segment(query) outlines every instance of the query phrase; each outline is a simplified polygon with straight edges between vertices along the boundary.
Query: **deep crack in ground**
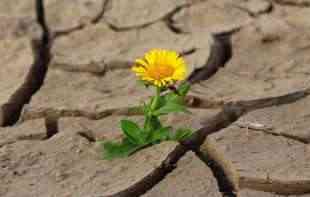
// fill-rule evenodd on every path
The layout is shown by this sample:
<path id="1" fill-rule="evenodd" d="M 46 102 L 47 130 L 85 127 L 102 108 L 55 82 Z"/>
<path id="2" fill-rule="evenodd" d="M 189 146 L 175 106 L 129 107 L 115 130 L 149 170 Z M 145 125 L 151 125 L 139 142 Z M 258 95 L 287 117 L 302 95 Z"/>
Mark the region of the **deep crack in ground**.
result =
<path id="1" fill-rule="evenodd" d="M 205 122 L 205 127 L 197 131 L 190 140 L 183 142 L 170 154 L 163 163 L 144 179 L 130 187 L 111 196 L 124 196 L 129 197 L 140 196 L 148 191 L 155 186 L 173 171 L 177 162 L 187 151 L 191 150 L 196 151 L 197 155 L 202 160 L 209 166 L 217 180 L 219 188 L 223 196 L 232 197 L 236 196 L 231 185 L 222 167 L 207 155 L 203 155 L 198 150 L 201 144 L 207 136 L 229 126 L 240 117 L 250 111 L 275 105 L 279 105 L 291 103 L 308 96 L 309 89 L 282 96 L 270 98 L 247 101 L 239 101 L 232 103 L 218 102 L 210 103 L 218 107 L 223 107 L 223 111 Z M 12 95 L 8 103 L 4 104 L 0 115 L 0 122 L 2 126 L 14 125 L 18 119 L 24 105 L 30 102 L 32 96 L 39 90 L 43 83 L 47 70 L 50 59 L 50 49 L 53 38 L 51 40 L 49 30 L 44 17 L 43 1 L 37 0 L 37 19 L 43 31 L 41 39 L 34 42 L 34 53 L 35 61 L 29 72 L 24 84 Z M 45 118 L 45 123 L 47 134 L 46 139 L 50 138 L 59 132 L 58 123 L 59 118 L 79 116 L 88 117 L 91 119 L 99 119 L 113 115 L 129 115 L 136 114 L 126 108 L 122 109 L 103 110 L 102 112 L 90 113 L 77 110 L 60 111 L 47 109 L 39 112 L 30 112 L 28 117 L 26 116 L 25 120 Z M 211 50 L 211 55 L 205 66 L 196 70 L 189 80 L 193 83 L 211 78 L 232 56 L 230 40 L 220 38 L 220 42 L 214 42 L 216 47 Z M 171 17 L 188 5 L 178 7 L 160 19 L 142 25 L 122 28 L 109 24 L 112 29 L 117 32 L 143 28 L 153 24 L 159 21 L 165 21 L 170 30 L 179 35 L 182 31 L 171 26 Z M 61 36 L 65 36 L 71 33 L 85 28 L 87 26 L 82 25 L 66 30 L 56 32 L 56 37 Z M 102 10 L 91 22 L 97 23 L 104 18 L 104 13 L 110 1 L 106 1 Z M 201 108 L 210 106 L 207 100 L 204 104 L 199 98 L 190 103 L 195 107 Z M 290 3 L 292 1 L 274 1 L 280 4 L 307 7 L 307 3 L 298 4 Z M 84 132 L 77 133 L 90 142 L 94 142 L 95 138 Z M 306 143 L 301 139 L 286 135 L 279 135 L 301 142 Z M 188 55 L 196 52 L 196 47 L 190 50 L 184 51 L 184 55 Z M 52 116 L 47 115 L 47 111 L 52 111 Z M 80 72 L 85 72 L 82 68 Z M 278 134 L 271 133 L 273 136 Z M 86 69 L 86 72 L 92 72 Z"/>

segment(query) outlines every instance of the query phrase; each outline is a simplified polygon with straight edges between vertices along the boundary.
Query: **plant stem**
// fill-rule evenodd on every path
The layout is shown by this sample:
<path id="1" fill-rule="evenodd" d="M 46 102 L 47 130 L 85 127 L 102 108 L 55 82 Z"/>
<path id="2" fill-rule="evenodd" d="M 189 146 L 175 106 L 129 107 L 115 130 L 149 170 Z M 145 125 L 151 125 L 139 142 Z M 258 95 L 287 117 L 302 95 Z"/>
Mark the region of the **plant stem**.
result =
<path id="1" fill-rule="evenodd" d="M 152 100 L 150 105 L 150 109 L 148 113 L 145 118 L 145 122 L 144 127 L 145 131 L 149 133 L 149 131 L 150 133 L 152 129 L 151 126 L 151 122 L 153 114 L 153 113 L 156 109 L 158 105 L 159 97 L 160 99 L 161 88 L 157 87 L 156 88 L 156 94 L 154 98 Z"/>
<path id="2" fill-rule="evenodd" d="M 151 108 L 150 112 L 152 112 L 157 108 L 158 102 L 160 96 L 161 90 L 159 87 L 156 87 L 156 94 L 151 104 Z"/>

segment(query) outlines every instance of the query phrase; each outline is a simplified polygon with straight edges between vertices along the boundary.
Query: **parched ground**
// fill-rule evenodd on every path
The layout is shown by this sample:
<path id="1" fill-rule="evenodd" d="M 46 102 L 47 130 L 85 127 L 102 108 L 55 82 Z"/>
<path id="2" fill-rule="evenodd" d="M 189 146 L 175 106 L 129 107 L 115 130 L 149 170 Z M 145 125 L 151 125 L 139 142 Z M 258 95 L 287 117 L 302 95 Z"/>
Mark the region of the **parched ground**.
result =
<path id="1" fill-rule="evenodd" d="M 18 122 L 12 125 L 0 128 L 0 197 L 106 197 L 110 196 L 131 197 L 222 197 L 310 197 L 310 97 L 306 96 L 293 101 L 252 111 L 207 137 L 198 150 L 187 149 L 175 142 L 168 142 L 147 148 L 127 158 L 110 161 L 102 161 L 96 140 L 120 138 L 118 123 L 124 117 L 142 122 L 142 116 L 126 108 L 138 105 L 153 93 L 149 90 L 143 89 L 136 84 L 136 78 L 130 70 L 131 62 L 153 48 L 163 48 L 175 50 L 184 55 L 190 67 L 190 71 L 204 66 L 209 56 L 212 43 L 212 34 L 234 30 L 232 37 L 233 56 L 228 63 L 209 79 L 193 85 L 190 94 L 208 102 L 194 107 L 191 115 L 180 114 L 167 117 L 164 121 L 174 125 L 186 125 L 198 129 L 204 127 L 228 102 L 281 96 L 310 87 L 310 0 L 77 0 L 73 1 L 55 0 L 44 0 L 47 24 L 55 37 L 51 47 L 52 58 L 42 86 L 32 97 L 30 103 L 24 106 Z M 2 108 L 23 84 L 36 56 L 30 41 L 42 33 L 35 17 L 35 0 L 0 0 L 0 104 Z M 0 125 L 4 123 L 5 111 L 0 111 Z"/>

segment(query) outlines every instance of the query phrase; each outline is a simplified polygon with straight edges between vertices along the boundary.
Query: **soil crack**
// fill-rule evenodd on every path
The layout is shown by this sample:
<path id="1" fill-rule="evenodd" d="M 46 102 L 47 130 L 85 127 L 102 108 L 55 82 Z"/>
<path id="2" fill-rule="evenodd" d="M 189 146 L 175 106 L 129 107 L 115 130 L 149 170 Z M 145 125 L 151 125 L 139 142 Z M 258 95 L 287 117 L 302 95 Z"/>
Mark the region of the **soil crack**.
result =
<path id="1" fill-rule="evenodd" d="M 189 7 L 191 5 L 187 3 L 179 6 L 178 6 L 163 16 L 150 22 L 139 25 L 132 26 L 126 27 L 120 27 L 112 23 L 105 20 L 106 24 L 114 31 L 117 32 L 121 32 L 135 30 L 143 29 L 148 27 L 160 21 L 161 21 L 165 22 L 170 30 L 175 33 L 182 33 L 177 30 L 178 29 L 173 28 L 170 22 L 172 16 L 180 11 L 185 8 Z M 104 20 L 104 17 L 103 18 Z"/>
<path id="2" fill-rule="evenodd" d="M 220 68 L 225 66 L 225 65 L 231 58 L 233 54 L 232 55 L 232 50 L 231 37 L 234 33 L 238 31 L 238 29 L 235 29 L 235 30 L 213 34 L 213 38 L 214 42 L 211 46 L 211 52 L 209 57 L 205 65 L 204 65 L 200 68 L 195 69 L 188 78 L 188 81 L 193 84 L 199 82 L 203 80 L 206 80 L 213 76 Z"/>
<path id="3" fill-rule="evenodd" d="M 158 168 L 154 169 L 153 172 L 132 186 L 124 190 L 107 197 L 137 197 L 142 195 L 156 185 L 168 175 L 175 167 L 178 160 L 184 156 L 186 152 L 191 151 L 199 153 L 199 149 L 205 140 L 207 136 L 219 131 L 231 125 L 241 117 L 246 114 L 252 111 L 277 105 L 283 105 L 292 103 L 309 96 L 310 92 L 310 88 L 304 90 L 298 91 L 284 95 L 275 97 L 271 97 L 260 99 L 233 102 L 225 104 L 221 112 L 203 122 L 204 127 L 194 132 L 190 138 L 180 142 L 180 143 L 167 157 Z M 221 178 L 217 180 L 221 189 L 222 189 L 223 195 L 234 196 L 233 190 L 228 182 Z M 220 176 L 222 167 L 212 164 L 215 176 Z"/>
<path id="4" fill-rule="evenodd" d="M 268 14 L 273 11 L 273 6 L 271 2 L 265 2 L 269 4 L 263 9 L 254 11 L 248 8 L 242 6 L 236 5 L 231 5 L 234 7 L 238 9 L 247 13 L 250 17 L 255 18 L 265 14 Z"/>
<path id="5" fill-rule="evenodd" d="M 275 136 L 280 136 L 291 140 L 296 141 L 300 143 L 307 144 L 309 144 L 309 141 L 300 137 L 291 135 L 290 134 L 282 133 L 278 133 L 274 131 L 273 132 L 273 128 L 268 126 L 262 125 L 255 123 L 243 123 L 245 122 L 238 123 L 238 122 L 234 124 L 240 128 L 245 128 L 251 130 L 257 131 L 261 131 L 267 134 Z"/>
<path id="6" fill-rule="evenodd" d="M 302 1 L 290 0 L 271 0 L 274 2 L 280 5 L 288 6 L 303 7 L 310 7 L 310 2 L 306 1 Z"/>
<path id="7" fill-rule="evenodd" d="M 54 62 L 51 68 L 56 69 L 62 70 L 68 72 L 89 73 L 93 75 L 98 77 L 102 76 L 108 71 L 119 70 L 126 69 L 130 69 L 131 67 L 134 63 L 133 62 L 117 60 L 113 60 L 108 62 L 105 62 L 105 60 L 101 60 L 99 61 L 90 61 L 89 63 L 85 64 L 73 64 L 58 62 Z"/>
<path id="8" fill-rule="evenodd" d="M 3 104 L 0 109 L 0 126 L 10 126 L 15 124 L 18 120 L 24 105 L 30 102 L 32 96 L 39 90 L 42 85 L 46 75 L 51 58 L 51 53 L 50 51 L 53 41 L 51 38 L 49 29 L 46 23 L 44 6 L 42 0 L 36 0 L 36 12 L 37 22 L 40 26 L 42 30 L 42 34 L 40 39 L 36 39 L 36 38 L 32 40 L 32 46 L 33 50 L 34 62 L 29 71 L 24 82 L 15 92 L 9 99 L 7 103 Z"/>
<path id="9" fill-rule="evenodd" d="M 60 109 L 48 108 L 30 109 L 26 109 L 23 113 L 20 119 L 20 122 L 24 122 L 30 120 L 43 118 L 50 117 L 55 117 L 59 118 L 68 117 L 84 117 L 91 120 L 98 120 L 113 115 L 121 115 L 128 116 L 143 115 L 143 113 L 140 107 L 136 106 L 132 107 L 114 108 L 113 108 L 95 112 L 92 112 L 80 109 Z"/>
<path id="10" fill-rule="evenodd" d="M 208 154 L 204 154 L 200 151 L 197 151 L 196 154 L 198 158 L 202 161 L 210 168 L 212 172 L 214 177 L 216 178 L 220 192 L 222 193 L 223 197 L 237 197 L 237 196 L 234 191 L 233 185 L 229 180 L 225 173 L 223 168 L 209 155 Z"/>
<path id="11" fill-rule="evenodd" d="M 100 111 L 89 111 L 81 109 L 73 109 L 41 108 L 30 108 L 26 107 L 22 113 L 19 121 L 22 122 L 37 119 L 49 117 L 55 117 L 59 118 L 70 117 L 83 117 L 92 120 L 99 120 L 113 115 L 132 116 L 143 115 L 143 111 L 141 106 L 132 106 L 130 107 L 120 107 L 116 108 L 104 109 Z M 225 105 L 225 102 L 221 100 L 217 101 L 218 100 L 209 100 L 205 99 L 195 96 L 190 95 L 185 98 L 185 103 L 188 107 L 192 108 L 207 109 L 215 109 L 220 108 Z"/>
<path id="12" fill-rule="evenodd" d="M 59 37 L 66 36 L 77 31 L 83 30 L 85 28 L 89 25 L 94 25 L 100 22 L 100 21 L 104 16 L 104 15 L 108 9 L 110 9 L 111 4 L 111 0 L 102 0 L 102 8 L 100 12 L 92 19 L 91 19 L 89 23 L 85 23 L 79 24 L 73 27 L 66 29 L 54 31 L 53 36 L 55 39 Z"/>

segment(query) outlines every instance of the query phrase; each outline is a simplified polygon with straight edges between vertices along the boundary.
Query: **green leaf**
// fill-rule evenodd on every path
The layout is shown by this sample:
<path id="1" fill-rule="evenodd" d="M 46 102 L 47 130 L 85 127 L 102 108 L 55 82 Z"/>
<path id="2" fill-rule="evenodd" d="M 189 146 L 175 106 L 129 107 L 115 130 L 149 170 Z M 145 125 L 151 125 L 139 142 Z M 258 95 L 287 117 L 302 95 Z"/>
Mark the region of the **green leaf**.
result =
<path id="1" fill-rule="evenodd" d="M 156 105 L 155 109 L 152 109 L 152 105 L 155 99 L 155 96 L 151 97 L 151 98 L 149 103 L 143 103 L 143 108 L 144 114 L 145 116 L 149 115 L 150 112 L 159 108 L 165 104 L 165 100 L 164 100 L 163 96 L 161 96 L 157 97 Z"/>
<path id="2" fill-rule="evenodd" d="M 179 95 L 174 92 L 170 92 L 168 93 L 164 96 L 166 103 L 171 103 L 171 102 L 179 104 L 183 104 L 184 103 L 184 99 L 183 97 Z"/>
<path id="3" fill-rule="evenodd" d="M 186 97 L 186 95 L 189 91 L 191 87 L 189 83 L 185 82 L 186 83 L 183 83 L 179 86 L 177 90 L 180 95 L 184 97 L 185 95 Z"/>
<path id="4" fill-rule="evenodd" d="M 156 109 L 158 109 L 165 105 L 166 103 L 165 97 L 163 96 L 159 96 L 157 101 L 157 105 Z"/>
<path id="5" fill-rule="evenodd" d="M 153 130 L 157 130 L 161 128 L 162 126 L 162 125 L 158 117 L 154 116 L 152 116 L 150 120 L 151 128 Z"/>
<path id="6" fill-rule="evenodd" d="M 170 135 L 170 139 L 176 141 L 180 141 L 185 139 L 191 136 L 193 132 L 190 129 L 186 128 L 180 128 L 176 130 L 174 134 Z"/>
<path id="7" fill-rule="evenodd" d="M 176 91 L 174 91 L 170 92 L 164 95 L 166 102 L 172 102 L 180 104 L 184 104 L 184 98 L 190 89 L 190 87 L 189 83 L 183 83 L 183 85 L 182 83 Z"/>
<path id="8" fill-rule="evenodd" d="M 158 130 L 154 131 L 150 137 L 149 141 L 151 142 L 149 143 L 155 143 L 159 141 L 159 142 L 162 141 L 167 140 L 169 139 L 169 135 L 171 130 L 171 127 L 163 127 Z"/>
<path id="9" fill-rule="evenodd" d="M 144 144 L 145 142 L 145 140 L 143 136 L 143 132 L 140 128 L 135 122 L 128 120 L 121 120 L 121 126 L 123 133 L 127 136 L 131 143 L 136 144 Z"/>
<path id="10" fill-rule="evenodd" d="M 150 109 L 150 106 L 144 102 L 143 103 L 143 112 L 145 116 L 149 113 Z"/>
<path id="11" fill-rule="evenodd" d="M 104 142 L 103 145 L 103 159 L 110 160 L 114 159 L 115 158 L 120 158 L 127 157 L 135 152 L 142 147 L 142 145 L 132 144 L 128 138 L 124 138 L 122 142 Z"/>
<path id="12" fill-rule="evenodd" d="M 165 115 L 172 112 L 188 112 L 185 106 L 177 103 L 171 102 L 167 103 L 165 104 L 167 105 L 165 105 L 159 109 L 153 112 L 154 115 L 156 116 Z"/>
<path id="13" fill-rule="evenodd" d="M 150 116 L 146 117 L 144 125 L 144 128 L 145 132 L 152 132 L 152 131 L 160 129 L 162 126 L 160 121 L 158 117 L 154 116 Z"/>

